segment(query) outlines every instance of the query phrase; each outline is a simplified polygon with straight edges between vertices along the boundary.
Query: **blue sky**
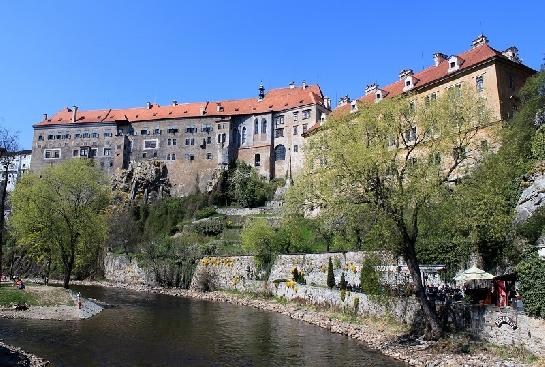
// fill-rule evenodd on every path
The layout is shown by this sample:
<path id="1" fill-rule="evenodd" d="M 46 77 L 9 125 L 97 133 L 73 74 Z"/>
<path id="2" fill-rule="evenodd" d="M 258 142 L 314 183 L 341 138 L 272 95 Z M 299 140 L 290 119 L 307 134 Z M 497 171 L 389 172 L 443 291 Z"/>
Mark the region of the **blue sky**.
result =
<path id="1" fill-rule="evenodd" d="M 402 68 L 418 70 L 431 65 L 433 52 L 452 54 L 468 49 L 475 36 L 482 32 L 488 36 L 492 47 L 502 50 L 513 45 L 517 46 L 525 63 L 536 69 L 542 64 L 545 53 L 543 18 L 545 2 L 541 0 L 519 2 L 483 0 L 469 2 L 435 1 L 345 1 L 341 2 L 301 1 L 138 1 L 107 0 L 79 1 L 44 0 L 38 1 L 18 0 L 3 2 L 0 17 L 0 126 L 19 131 L 21 146 L 30 149 L 32 142 L 32 124 L 38 122 L 44 113 L 51 114 L 66 106 L 76 105 L 83 109 L 143 106 L 147 100 L 165 104 L 174 99 L 183 102 L 250 97 L 256 94 L 260 80 L 268 87 L 286 86 L 290 81 L 319 83 L 323 91 L 335 101 L 344 93 L 354 97 L 362 95 L 365 85 L 375 81 L 384 84 L 394 81 Z"/>

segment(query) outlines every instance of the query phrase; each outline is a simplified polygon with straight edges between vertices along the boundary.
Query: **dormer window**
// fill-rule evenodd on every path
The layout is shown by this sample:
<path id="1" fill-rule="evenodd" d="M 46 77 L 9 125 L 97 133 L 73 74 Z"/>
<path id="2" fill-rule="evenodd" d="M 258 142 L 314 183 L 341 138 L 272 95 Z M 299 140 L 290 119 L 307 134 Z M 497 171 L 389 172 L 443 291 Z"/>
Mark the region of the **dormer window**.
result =
<path id="1" fill-rule="evenodd" d="M 351 104 L 351 111 L 353 112 L 357 111 L 358 107 L 357 109 L 357 103 L 356 101 L 352 101 Z"/>
<path id="2" fill-rule="evenodd" d="M 449 65 L 448 72 L 449 73 L 459 70 L 461 64 L 463 60 L 456 56 L 451 56 L 448 61 Z"/>
<path id="3" fill-rule="evenodd" d="M 411 75 L 404 78 L 404 84 L 403 91 L 405 92 L 414 88 L 416 81 L 416 79 Z"/>
<path id="4" fill-rule="evenodd" d="M 377 102 L 381 100 L 382 98 L 382 92 L 380 91 L 379 90 L 376 94 L 376 99 L 375 101 Z"/>

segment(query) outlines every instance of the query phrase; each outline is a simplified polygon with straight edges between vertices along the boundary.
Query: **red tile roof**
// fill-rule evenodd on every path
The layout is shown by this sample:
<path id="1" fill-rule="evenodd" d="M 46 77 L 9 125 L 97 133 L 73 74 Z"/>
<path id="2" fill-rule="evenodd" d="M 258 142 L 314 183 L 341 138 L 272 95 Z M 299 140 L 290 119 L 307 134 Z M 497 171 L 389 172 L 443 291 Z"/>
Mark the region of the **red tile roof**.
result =
<path id="1" fill-rule="evenodd" d="M 497 56 L 503 57 L 507 59 L 502 53 L 494 49 L 487 44 L 483 44 L 458 55 L 454 55 L 459 58 L 460 65 L 459 70 L 451 74 L 457 74 L 473 66 Z M 449 75 L 448 71 L 449 65 L 448 60 L 443 60 L 436 66 L 432 66 L 414 74 L 415 84 L 412 90 L 417 90 L 441 79 Z M 386 98 L 399 95 L 403 93 L 404 84 L 404 80 L 399 80 L 384 87 L 378 87 L 387 93 Z M 349 112 L 350 104 L 346 104 L 335 109 L 335 113 Z M 374 93 L 358 98 L 358 101 L 374 101 L 375 97 Z"/>
<path id="2" fill-rule="evenodd" d="M 182 103 L 175 105 L 160 106 L 152 103 L 151 108 L 144 107 L 124 109 L 77 110 L 76 119 L 78 124 L 102 122 L 113 122 L 121 120 L 132 122 L 202 116 L 200 109 L 204 109 L 204 116 L 222 116 L 247 115 L 257 113 L 277 112 L 293 108 L 314 104 L 324 105 L 323 96 L 319 85 L 309 85 L 305 89 L 301 87 L 272 89 L 266 93 L 264 99 L 259 102 L 257 97 L 253 98 L 207 102 Z M 45 126 L 72 123 L 72 112 L 70 108 L 65 108 L 47 119 L 39 122 L 34 126 Z M 223 107 L 218 111 L 217 105 Z"/>

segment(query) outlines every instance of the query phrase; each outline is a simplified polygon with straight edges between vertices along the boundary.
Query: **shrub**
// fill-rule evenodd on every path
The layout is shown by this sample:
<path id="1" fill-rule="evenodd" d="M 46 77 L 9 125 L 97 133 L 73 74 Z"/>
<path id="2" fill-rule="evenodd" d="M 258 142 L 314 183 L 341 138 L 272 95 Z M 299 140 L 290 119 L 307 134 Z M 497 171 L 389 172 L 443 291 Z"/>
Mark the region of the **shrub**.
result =
<path id="1" fill-rule="evenodd" d="M 379 265 L 379 261 L 373 257 L 369 257 L 364 259 L 361 270 L 360 277 L 360 286 L 364 293 L 373 295 L 380 294 L 382 289 L 380 280 L 380 276 L 376 269 L 376 266 Z"/>
<path id="2" fill-rule="evenodd" d="M 302 285 L 304 285 L 306 284 L 306 280 L 304 279 L 304 275 L 302 271 L 300 273 L 297 268 L 296 266 L 292 271 L 293 280 L 298 283 Z"/>
<path id="3" fill-rule="evenodd" d="M 538 317 L 545 318 L 545 262 L 539 259 L 537 255 L 534 255 L 523 261 L 517 266 L 517 270 L 521 286 L 521 292 L 524 300 L 525 310 L 529 315 Z"/>
<path id="4" fill-rule="evenodd" d="M 327 280 L 327 285 L 329 288 L 333 288 L 335 285 L 335 280 L 333 270 L 333 265 L 331 257 L 329 257 L 328 265 Z"/>
<path id="5" fill-rule="evenodd" d="M 277 235 L 275 231 L 266 220 L 259 218 L 251 221 L 244 227 L 241 233 L 242 244 L 243 250 L 255 256 L 257 266 L 262 270 L 268 268 L 272 263 L 278 251 Z"/>
<path id="6" fill-rule="evenodd" d="M 210 217 L 216 214 L 217 212 L 215 208 L 213 207 L 205 207 L 201 209 L 198 209 L 195 213 L 195 219 L 197 219 L 197 220 Z"/>
<path id="7" fill-rule="evenodd" d="M 342 272 L 340 281 L 339 286 L 341 290 L 346 290 L 347 288 L 347 283 L 345 279 L 345 274 L 346 273 Z"/>
<path id="8" fill-rule="evenodd" d="M 215 218 L 210 218 L 202 220 L 193 224 L 193 227 L 195 231 L 203 235 L 210 236 L 216 236 L 221 233 L 224 229 L 224 221 L 218 217 L 213 217 Z"/>

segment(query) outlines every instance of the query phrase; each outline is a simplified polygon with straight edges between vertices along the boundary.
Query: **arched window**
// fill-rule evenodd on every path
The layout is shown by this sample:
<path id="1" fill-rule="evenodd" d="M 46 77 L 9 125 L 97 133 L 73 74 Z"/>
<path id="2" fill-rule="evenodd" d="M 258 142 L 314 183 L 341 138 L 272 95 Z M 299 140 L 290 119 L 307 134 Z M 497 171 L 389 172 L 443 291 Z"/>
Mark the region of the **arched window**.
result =
<path id="1" fill-rule="evenodd" d="M 259 167 L 260 165 L 260 154 L 255 154 L 254 161 L 254 163 L 255 167 Z"/>
<path id="2" fill-rule="evenodd" d="M 275 161 L 278 161 L 285 160 L 286 152 L 285 146 L 283 145 L 277 145 L 275 148 Z"/>
<path id="3" fill-rule="evenodd" d="M 242 145 L 246 144 L 246 127 L 244 127 L 242 128 L 241 143 Z"/>
<path id="4" fill-rule="evenodd" d="M 259 123 L 257 117 L 254 121 L 254 133 L 256 136 L 259 132 Z"/>
<path id="5" fill-rule="evenodd" d="M 267 132 L 267 121 L 264 117 L 261 122 L 261 134 L 266 134 Z"/>

